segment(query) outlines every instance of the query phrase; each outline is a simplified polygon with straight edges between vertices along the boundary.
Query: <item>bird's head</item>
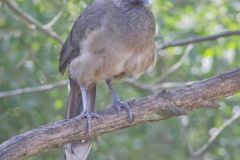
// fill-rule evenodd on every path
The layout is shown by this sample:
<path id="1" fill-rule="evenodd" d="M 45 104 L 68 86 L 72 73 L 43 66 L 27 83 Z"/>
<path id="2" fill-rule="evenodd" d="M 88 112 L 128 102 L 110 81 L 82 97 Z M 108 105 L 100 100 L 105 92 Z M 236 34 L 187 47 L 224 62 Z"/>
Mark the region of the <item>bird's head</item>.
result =
<path id="1" fill-rule="evenodd" d="M 137 5 L 143 5 L 148 4 L 148 0 L 116 0 L 119 2 L 120 6 Z"/>
<path id="2" fill-rule="evenodd" d="M 148 0 L 124 0 L 122 1 L 127 1 L 128 3 L 135 4 L 148 4 Z"/>

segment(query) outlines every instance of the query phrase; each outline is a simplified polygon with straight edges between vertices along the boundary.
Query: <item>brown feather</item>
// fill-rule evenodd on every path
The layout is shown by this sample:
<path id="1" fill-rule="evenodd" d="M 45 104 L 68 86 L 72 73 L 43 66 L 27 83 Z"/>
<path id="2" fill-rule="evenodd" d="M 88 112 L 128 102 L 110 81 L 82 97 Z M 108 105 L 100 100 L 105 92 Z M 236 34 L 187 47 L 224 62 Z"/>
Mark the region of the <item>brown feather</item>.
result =
<path id="1" fill-rule="evenodd" d="M 92 141 L 90 138 L 89 140 L 79 141 L 75 141 L 69 144 L 65 145 L 65 152 L 66 160 L 84 160 L 86 159 L 91 147 Z M 68 108 L 66 116 L 68 118 L 73 118 L 79 115 L 82 111 L 82 101 L 81 94 L 78 83 L 71 79 L 70 80 L 70 90 L 68 104 Z M 89 99 L 88 100 L 89 106 L 88 110 L 92 112 L 93 112 L 95 107 L 96 89 L 96 84 L 93 84 L 88 87 L 88 95 Z"/>

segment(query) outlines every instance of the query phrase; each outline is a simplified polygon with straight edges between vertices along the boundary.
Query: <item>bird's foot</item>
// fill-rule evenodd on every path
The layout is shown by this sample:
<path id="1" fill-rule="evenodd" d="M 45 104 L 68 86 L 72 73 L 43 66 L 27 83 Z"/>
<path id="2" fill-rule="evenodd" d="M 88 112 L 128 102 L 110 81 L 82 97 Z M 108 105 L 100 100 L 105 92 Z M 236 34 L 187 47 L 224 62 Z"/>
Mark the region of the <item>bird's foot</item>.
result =
<path id="1" fill-rule="evenodd" d="M 113 106 L 119 115 L 119 113 L 121 108 L 123 108 L 127 111 L 128 115 L 128 120 L 131 124 L 133 121 L 133 117 L 131 108 L 129 104 L 127 103 L 129 102 L 116 101 L 114 103 L 113 101 Z"/>
<path id="2" fill-rule="evenodd" d="M 86 118 L 87 122 L 87 134 L 90 140 L 91 138 L 92 140 L 92 120 L 93 118 L 97 118 L 97 119 L 101 120 L 103 119 L 102 115 L 97 114 L 97 113 L 86 111 L 82 113 L 79 115 L 81 118 Z"/>

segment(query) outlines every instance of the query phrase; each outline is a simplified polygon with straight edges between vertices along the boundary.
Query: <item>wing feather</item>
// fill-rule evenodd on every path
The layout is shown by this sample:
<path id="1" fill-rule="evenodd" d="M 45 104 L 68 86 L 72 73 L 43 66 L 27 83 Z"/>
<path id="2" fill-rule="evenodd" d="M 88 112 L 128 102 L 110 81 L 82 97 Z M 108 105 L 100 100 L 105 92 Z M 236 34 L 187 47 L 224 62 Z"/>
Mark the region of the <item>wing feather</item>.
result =
<path id="1" fill-rule="evenodd" d="M 89 36 L 91 36 L 91 32 L 96 30 L 100 28 L 102 25 L 102 20 L 104 16 L 105 16 L 107 12 L 106 3 L 105 1 L 94 1 L 92 4 L 87 7 L 84 11 L 78 18 L 73 25 L 72 29 L 67 38 L 60 52 L 59 65 L 59 70 L 63 75 L 68 65 L 70 64 L 72 60 L 81 54 L 81 43 Z"/>

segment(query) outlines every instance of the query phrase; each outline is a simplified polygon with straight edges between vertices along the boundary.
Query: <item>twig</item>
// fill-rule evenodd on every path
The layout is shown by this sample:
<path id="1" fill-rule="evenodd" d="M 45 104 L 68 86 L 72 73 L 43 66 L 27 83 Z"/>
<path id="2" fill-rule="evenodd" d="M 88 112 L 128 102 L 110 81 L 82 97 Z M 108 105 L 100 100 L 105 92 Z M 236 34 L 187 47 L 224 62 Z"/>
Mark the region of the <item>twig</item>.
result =
<path id="1" fill-rule="evenodd" d="M 232 117 L 224 122 L 222 125 L 223 126 L 221 126 L 215 130 L 213 134 L 211 135 L 206 144 L 203 145 L 198 151 L 194 152 L 193 151 L 193 156 L 195 156 L 196 157 L 201 155 L 207 151 L 207 150 L 214 142 L 222 132 L 222 130 L 223 132 L 225 128 L 229 126 L 234 122 L 240 117 L 240 111 L 236 111 L 238 112 L 234 113 Z"/>
<path id="2" fill-rule="evenodd" d="M 169 82 L 157 84 L 151 85 L 154 90 L 154 91 L 158 91 L 165 88 L 170 89 L 176 88 L 181 86 L 184 85 L 190 85 L 197 82 L 198 81 L 190 81 L 188 82 Z"/>
<path id="3" fill-rule="evenodd" d="M 159 79 L 157 83 L 157 84 L 162 82 L 166 79 L 168 75 L 174 72 L 182 66 L 184 62 L 187 58 L 191 52 L 194 46 L 191 44 L 187 46 L 183 54 L 180 59 L 165 72 L 163 74 Z"/>
<path id="4" fill-rule="evenodd" d="M 183 40 L 169 42 L 165 43 L 161 46 L 158 47 L 159 50 L 167 49 L 167 48 L 186 45 L 197 43 L 198 43 L 206 41 L 210 41 L 218 39 L 224 37 L 235 36 L 240 35 L 240 30 L 236 30 L 234 31 L 225 31 L 217 34 L 205 36 L 206 37 L 200 37 L 190 38 Z"/>
<path id="5" fill-rule="evenodd" d="M 36 87 L 31 87 L 18 89 L 9 91 L 1 92 L 0 93 L 0 98 L 14 96 L 23 94 L 30 93 L 42 92 L 51 90 L 56 88 L 65 86 L 68 82 L 67 80 L 64 80 L 62 81 L 50 84 L 40 86 Z"/>
<path id="6" fill-rule="evenodd" d="M 24 94 L 35 93 L 50 91 L 56 88 L 62 87 L 66 85 L 67 85 L 68 81 L 67 80 L 63 80 L 63 81 L 56 82 L 51 84 L 42 85 L 34 87 L 21 88 L 13 90 L 0 92 L 0 98 L 16 96 Z M 138 82 L 131 79 L 127 80 L 126 80 L 123 82 L 133 87 L 142 90 L 152 93 L 160 90 L 164 88 L 165 89 L 169 89 L 178 87 L 182 85 L 188 85 L 192 84 L 197 81 L 192 82 L 188 82 L 180 83 L 174 82 L 162 83 L 157 85 L 143 84 Z"/>
<path id="7" fill-rule="evenodd" d="M 60 19 L 64 12 L 66 6 L 65 2 L 66 3 L 64 0 L 63 5 L 60 9 L 58 13 L 52 18 L 53 19 L 46 24 L 42 26 L 44 27 L 42 28 L 47 29 L 51 29 L 56 22 Z"/>
<path id="8" fill-rule="evenodd" d="M 24 20 L 30 24 L 34 26 L 45 34 L 53 38 L 62 44 L 63 42 L 59 35 L 55 32 L 52 30 L 48 28 L 44 28 L 44 27 L 40 22 L 35 19 L 30 15 L 25 12 L 19 7 L 15 1 L 11 0 L 2 0 L 8 7 L 10 9 L 18 16 L 22 18 Z"/>
<path id="9" fill-rule="evenodd" d="M 186 145 L 186 149 L 188 154 L 191 155 L 193 154 L 193 149 L 191 145 L 188 140 L 188 136 L 187 133 L 189 126 L 189 117 L 188 119 L 187 115 L 182 115 L 184 116 L 179 117 L 181 126 L 181 132 L 184 142 Z"/>
<path id="10" fill-rule="evenodd" d="M 124 80 L 124 84 L 125 83 L 137 89 L 151 93 L 165 89 L 171 89 L 176 88 L 183 85 L 190 85 L 197 82 L 197 81 L 181 82 L 170 82 L 155 84 L 144 84 L 136 81 L 132 79 L 126 79 L 128 80 Z"/>
<path id="11" fill-rule="evenodd" d="M 163 120 L 168 118 L 185 114 L 200 107 L 207 102 L 215 101 L 234 94 L 240 91 L 240 68 L 233 71 L 208 79 L 170 91 L 166 91 L 143 98 L 129 101 L 128 102 L 132 109 L 134 119 L 133 123 L 129 123 L 127 119 L 127 115 L 125 111 L 121 110 L 118 116 L 113 108 L 107 109 L 100 113 L 103 117 L 102 121 L 95 119 L 92 120 L 92 129 L 93 133 L 92 136 L 95 137 L 124 128 L 148 122 Z M 60 147 L 67 143 L 78 140 L 82 140 L 88 138 L 86 134 L 86 119 L 81 119 L 81 117 L 77 117 L 73 119 L 59 121 L 27 132 L 23 134 L 14 137 L 0 145 L 0 160 L 19 160 L 42 152 L 54 148 Z M 227 124 L 231 124 L 230 120 Z"/>
<path id="12" fill-rule="evenodd" d="M 153 93 L 154 91 L 153 87 L 152 86 L 152 85 L 140 83 L 133 79 L 129 79 L 122 81 L 128 85 L 130 85 L 130 86 L 139 90 L 148 92 Z"/>

